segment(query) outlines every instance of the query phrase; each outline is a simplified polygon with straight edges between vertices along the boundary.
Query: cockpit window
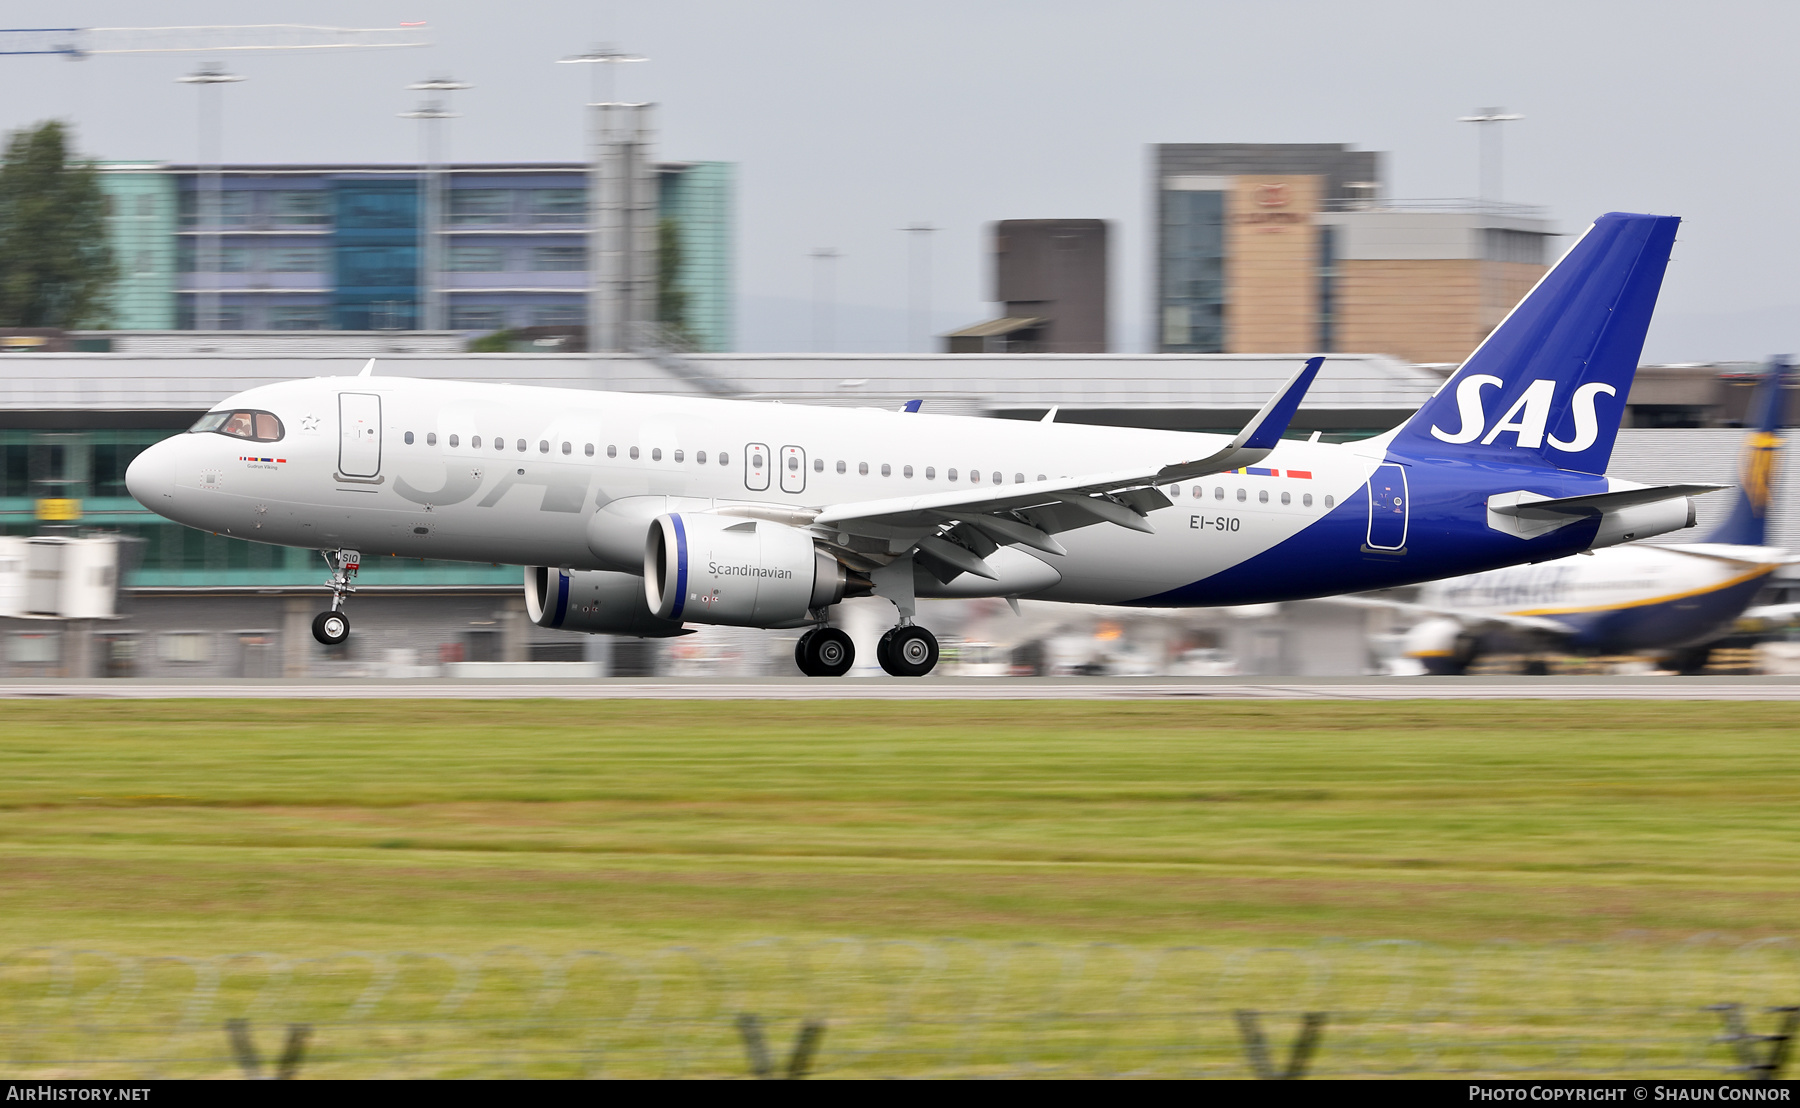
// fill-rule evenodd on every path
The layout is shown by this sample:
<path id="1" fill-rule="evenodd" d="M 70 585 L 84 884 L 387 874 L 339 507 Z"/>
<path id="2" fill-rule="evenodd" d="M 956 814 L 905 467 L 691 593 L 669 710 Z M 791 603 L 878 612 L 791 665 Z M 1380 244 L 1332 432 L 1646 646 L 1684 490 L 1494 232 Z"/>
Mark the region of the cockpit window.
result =
<path id="1" fill-rule="evenodd" d="M 278 441 L 284 437 L 284 430 L 280 420 L 272 413 L 256 411 L 221 411 L 207 413 L 190 429 L 190 433 L 215 432 L 252 441 L 267 442 Z"/>

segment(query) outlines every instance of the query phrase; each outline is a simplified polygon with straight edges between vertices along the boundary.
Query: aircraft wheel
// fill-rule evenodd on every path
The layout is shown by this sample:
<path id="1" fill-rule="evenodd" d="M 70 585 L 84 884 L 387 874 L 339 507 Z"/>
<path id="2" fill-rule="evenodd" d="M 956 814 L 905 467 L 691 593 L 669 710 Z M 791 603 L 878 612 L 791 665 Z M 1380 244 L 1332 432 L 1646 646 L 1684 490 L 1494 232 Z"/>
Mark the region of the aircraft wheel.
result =
<path id="1" fill-rule="evenodd" d="M 312 624 L 312 633 L 317 641 L 328 646 L 335 646 L 345 641 L 349 633 L 350 625 L 346 614 L 340 611 L 326 611 L 318 614 Z"/>
<path id="2" fill-rule="evenodd" d="M 1665 663 L 1668 668 L 1682 675 L 1696 675 L 1704 673 L 1710 659 L 1711 645 L 1705 645 L 1676 651 Z"/>
<path id="3" fill-rule="evenodd" d="M 811 670 L 807 652 L 811 641 L 817 633 L 818 628 L 812 628 L 803 633 L 795 644 L 794 659 L 796 665 L 805 676 L 816 676 Z"/>
<path id="4" fill-rule="evenodd" d="M 885 672 L 897 677 L 921 677 L 929 674 L 938 662 L 940 651 L 934 635 L 927 628 L 916 626 L 893 628 L 883 636 L 878 646 L 877 658 Z"/>
<path id="5" fill-rule="evenodd" d="M 807 676 L 824 677 L 837 677 L 846 674 L 854 663 L 855 653 L 854 646 L 848 634 L 837 628 L 823 626 L 803 637 L 804 650 L 797 650 L 802 670 Z"/>

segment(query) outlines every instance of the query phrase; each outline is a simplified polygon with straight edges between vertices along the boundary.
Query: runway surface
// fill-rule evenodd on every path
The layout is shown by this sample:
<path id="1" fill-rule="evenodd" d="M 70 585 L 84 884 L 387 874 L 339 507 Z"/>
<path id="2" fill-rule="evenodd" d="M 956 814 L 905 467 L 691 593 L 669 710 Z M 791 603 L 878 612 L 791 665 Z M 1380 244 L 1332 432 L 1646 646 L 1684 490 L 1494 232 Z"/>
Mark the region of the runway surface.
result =
<path id="1" fill-rule="evenodd" d="M 1260 682 L 1237 678 L 1014 678 L 860 679 L 816 680 L 772 677 L 718 679 L 696 678 L 571 680 L 262 680 L 171 682 L 124 680 L 100 681 L 0 681 L 0 698 L 168 699 L 172 698 L 469 699 L 845 700 L 1178 700 L 1182 699 L 1283 700 L 1576 700 L 1583 699 L 1800 701 L 1800 677 L 1367 678 L 1287 679 Z"/>

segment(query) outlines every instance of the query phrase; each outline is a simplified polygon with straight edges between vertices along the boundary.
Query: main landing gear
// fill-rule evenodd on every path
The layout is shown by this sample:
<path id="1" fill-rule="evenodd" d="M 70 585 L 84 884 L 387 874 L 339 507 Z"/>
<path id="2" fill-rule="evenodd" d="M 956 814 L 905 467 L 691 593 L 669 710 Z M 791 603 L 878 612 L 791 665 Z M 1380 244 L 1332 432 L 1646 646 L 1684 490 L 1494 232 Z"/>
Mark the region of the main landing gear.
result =
<path id="1" fill-rule="evenodd" d="M 836 677 L 844 675 L 854 663 L 855 649 L 850 636 L 840 629 L 822 625 L 808 631 L 796 642 L 795 661 L 803 674 L 813 677 Z"/>
<path id="2" fill-rule="evenodd" d="M 896 677 L 921 677 L 930 673 L 939 660 L 939 646 L 933 634 L 924 627 L 908 624 L 893 628 L 883 635 L 877 645 L 877 658 L 883 670 Z"/>
<path id="3" fill-rule="evenodd" d="M 316 640 L 327 646 L 334 646 L 346 641 L 351 625 L 343 609 L 346 596 L 356 590 L 350 583 L 360 569 L 360 553 L 353 550 L 321 551 L 332 571 L 332 578 L 327 582 L 333 597 L 331 609 L 317 614 L 312 625 L 312 632 Z"/>
<path id="4" fill-rule="evenodd" d="M 895 677 L 921 677 L 931 672 L 939 660 L 939 646 L 935 637 L 928 629 L 910 624 L 893 628 L 882 636 L 877 645 L 877 658 L 883 670 Z M 850 637 L 838 628 L 823 626 L 807 631 L 796 643 L 795 662 L 805 675 L 816 677 L 838 677 L 848 672 L 855 661 L 855 649 Z"/>

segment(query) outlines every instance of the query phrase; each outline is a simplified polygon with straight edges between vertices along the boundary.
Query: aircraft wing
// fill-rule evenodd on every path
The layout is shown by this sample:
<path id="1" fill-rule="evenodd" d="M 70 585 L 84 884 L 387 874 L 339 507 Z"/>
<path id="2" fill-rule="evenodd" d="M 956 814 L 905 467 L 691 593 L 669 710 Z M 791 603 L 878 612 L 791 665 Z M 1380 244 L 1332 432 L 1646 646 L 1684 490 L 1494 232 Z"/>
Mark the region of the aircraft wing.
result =
<path id="1" fill-rule="evenodd" d="M 1780 548 L 1740 546 L 1721 544 L 1656 545 L 1655 548 L 1690 557 L 1723 562 L 1736 565 L 1784 565 L 1800 563 L 1800 555 L 1793 555 Z"/>
<path id="2" fill-rule="evenodd" d="M 988 576 L 977 564 L 1000 545 L 1017 543 L 1058 555 L 1066 552 L 1052 534 L 1104 522 L 1148 533 L 1154 531 L 1144 516 L 1172 502 L 1155 487 L 1251 465 L 1265 458 L 1278 443 L 1325 359 L 1309 359 L 1226 446 L 1202 458 L 1175 462 L 1156 468 L 1139 468 L 1033 482 L 968 489 L 826 506 L 812 521 L 818 525 L 894 537 L 921 535 L 919 548 L 960 569 Z M 968 557 L 942 548 L 961 544 L 973 551 Z M 943 537 L 930 534 L 947 523 L 958 524 Z"/>
<path id="3" fill-rule="evenodd" d="M 1787 603 L 1752 607 L 1741 613 L 1739 619 L 1758 620 L 1772 622 L 1782 622 L 1800 617 L 1800 603 Z"/>
<path id="4" fill-rule="evenodd" d="M 1348 595 L 1324 598 L 1317 601 L 1351 607 L 1378 608 L 1418 617 L 1453 619 L 1471 629 L 1486 627 L 1502 627 L 1518 630 L 1561 636 L 1573 633 L 1573 628 L 1557 620 L 1542 617 L 1471 611 L 1393 600 L 1371 596 Z"/>

